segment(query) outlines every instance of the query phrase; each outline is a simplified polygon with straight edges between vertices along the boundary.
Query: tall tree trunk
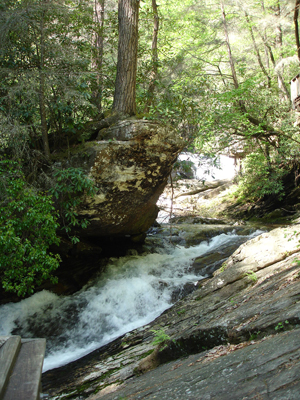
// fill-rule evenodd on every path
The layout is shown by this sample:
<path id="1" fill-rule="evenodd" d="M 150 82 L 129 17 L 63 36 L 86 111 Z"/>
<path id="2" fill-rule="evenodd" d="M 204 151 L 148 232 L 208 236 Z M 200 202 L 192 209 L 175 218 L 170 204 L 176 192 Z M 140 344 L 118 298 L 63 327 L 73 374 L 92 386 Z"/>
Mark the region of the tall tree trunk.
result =
<path id="1" fill-rule="evenodd" d="M 280 55 L 280 60 L 282 60 L 283 56 L 283 50 L 282 52 L 283 42 L 283 38 L 281 22 L 280 23 L 281 15 L 281 11 L 280 0 L 277 0 L 277 2 L 275 6 L 275 16 L 278 20 L 278 22 L 276 26 L 276 47 L 280 49 L 279 53 Z M 278 86 L 282 94 L 281 99 L 284 99 L 285 101 L 289 101 L 289 93 L 286 88 L 282 77 L 284 73 L 284 67 L 283 65 L 280 73 L 276 68 Z"/>
<path id="2" fill-rule="evenodd" d="M 283 38 L 281 22 L 280 23 L 281 15 L 281 11 L 280 0 L 277 0 L 274 11 L 275 11 L 275 16 L 278 20 L 278 22 L 276 26 L 276 44 L 279 49 L 280 47 L 280 58 L 282 58 L 282 50 Z"/>
<path id="3" fill-rule="evenodd" d="M 245 114 L 249 122 L 256 126 L 260 127 L 264 132 L 264 136 L 267 137 L 273 134 L 276 134 L 276 130 L 271 126 L 270 126 L 262 120 L 258 119 L 250 114 L 248 112 L 246 108 L 244 100 L 239 100 L 238 105 L 242 113 Z M 239 84 L 237 78 L 234 62 L 231 51 L 226 21 L 226 16 L 223 1 L 220 1 L 222 14 L 224 30 L 225 37 L 228 50 L 230 64 L 235 88 L 239 88 Z M 259 132 L 252 137 L 257 137 L 258 140 L 261 135 L 261 132 Z"/>
<path id="4" fill-rule="evenodd" d="M 103 64 L 104 38 L 103 36 L 104 24 L 105 0 L 94 0 L 94 21 L 95 25 L 94 46 L 93 59 L 92 61 L 97 75 L 96 82 L 96 87 L 93 91 L 93 97 L 97 106 L 98 110 L 101 111 L 102 107 L 103 76 L 102 70 Z"/>
<path id="5" fill-rule="evenodd" d="M 268 50 L 270 57 L 270 59 L 274 68 L 276 75 L 277 73 L 278 86 L 280 90 L 281 90 L 284 97 L 285 101 L 289 102 L 290 100 L 290 96 L 289 91 L 286 86 L 283 78 L 281 74 L 277 68 L 276 67 L 276 63 L 272 49 L 270 45 L 266 42 L 264 42 L 265 46 Z M 265 37 L 261 36 L 263 40 L 265 39 L 263 38 Z"/>
<path id="6" fill-rule="evenodd" d="M 295 34 L 295 35 L 297 50 L 297 54 L 299 62 L 300 62 L 300 47 L 299 30 L 298 19 L 300 3 L 300 0 L 296 0 L 295 4 L 294 15 Z"/>
<path id="7" fill-rule="evenodd" d="M 150 81 L 148 89 L 148 96 L 147 101 L 145 105 L 144 111 L 145 113 L 149 112 L 149 109 L 153 101 L 154 96 L 154 92 L 158 73 L 158 52 L 157 45 L 159 26 L 159 20 L 158 9 L 157 5 L 156 0 L 152 0 L 152 5 L 154 21 L 153 35 L 152 38 L 152 69 L 150 75 Z"/>
<path id="8" fill-rule="evenodd" d="M 248 14 L 246 10 L 244 10 L 246 20 L 251 37 L 258 62 L 262 71 L 267 78 L 268 83 L 268 87 L 272 86 L 271 85 L 271 78 L 269 74 L 263 64 L 258 47 L 256 43 L 255 37 L 254 34 L 252 27 L 252 23 L 250 20 L 249 14 Z"/>
<path id="9" fill-rule="evenodd" d="M 131 115 L 136 114 L 136 83 L 137 61 L 138 39 L 138 27 L 139 5 L 139 0 L 118 0 L 118 7 L 119 35 L 118 51 L 117 72 L 115 86 L 115 90 L 113 106 L 113 110 L 119 113 Z"/>
<path id="10" fill-rule="evenodd" d="M 220 3 L 222 15 L 223 24 L 225 37 L 226 39 L 226 43 L 228 51 L 229 59 L 232 75 L 234 86 L 236 89 L 240 86 L 239 85 L 237 77 L 233 59 L 231 50 L 228 32 L 226 20 L 226 16 L 224 6 L 223 1 L 221 0 Z"/>
<path id="11" fill-rule="evenodd" d="M 264 44 L 265 48 L 269 54 L 271 62 L 274 68 L 275 74 L 276 72 L 277 76 L 278 87 L 281 92 L 281 99 L 283 99 L 288 102 L 290 102 L 290 96 L 288 88 L 286 86 L 282 75 L 278 68 L 276 68 L 276 63 L 272 49 L 269 43 L 268 42 L 266 33 L 264 32 L 265 33 L 260 33 L 260 35 Z M 277 34 L 276 42 L 276 46 L 280 46 L 281 49 L 282 45 L 282 32 L 280 22 L 277 26 L 276 30 Z M 280 5 L 279 0 L 276 5 L 275 13 L 276 17 L 280 17 Z M 261 3 L 262 5 L 262 9 L 265 15 L 265 10 L 263 1 Z"/>
<path id="12" fill-rule="evenodd" d="M 45 79 L 44 62 L 45 50 L 44 45 L 45 47 L 44 38 L 44 23 L 45 11 L 43 11 L 41 20 L 40 25 L 40 52 L 39 75 L 39 104 L 41 124 L 41 128 L 43 145 L 45 157 L 49 160 L 50 158 L 50 150 L 48 136 L 47 122 L 46 117 L 45 94 Z"/>
<path id="13" fill-rule="evenodd" d="M 268 50 L 266 46 L 264 46 L 265 58 L 265 60 L 268 71 L 270 70 L 269 59 L 269 55 Z M 267 41 L 267 31 L 265 27 L 262 34 L 261 34 L 263 41 L 264 45 Z M 264 0 L 261 0 L 261 6 L 264 17 L 266 14 L 264 2 Z"/>

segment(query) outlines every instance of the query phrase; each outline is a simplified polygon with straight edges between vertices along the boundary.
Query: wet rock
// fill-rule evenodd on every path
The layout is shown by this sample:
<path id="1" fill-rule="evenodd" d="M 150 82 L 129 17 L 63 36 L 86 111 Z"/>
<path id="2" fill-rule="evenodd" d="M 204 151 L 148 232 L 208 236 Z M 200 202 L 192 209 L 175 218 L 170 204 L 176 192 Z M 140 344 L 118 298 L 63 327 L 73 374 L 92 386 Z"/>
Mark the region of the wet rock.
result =
<path id="1" fill-rule="evenodd" d="M 166 399 L 254 399 L 298 399 L 300 386 L 299 376 L 300 368 L 299 336 L 300 320 L 300 278 L 298 262 L 300 256 L 299 241 L 300 225 L 295 225 L 265 233 L 240 246 L 227 260 L 219 271 L 211 278 L 199 283 L 197 290 L 178 302 L 149 325 L 132 332 L 77 362 L 43 375 L 43 389 L 57 399 L 69 398 L 74 399 L 87 398 L 91 400 L 128 398 L 133 399 L 153 398 Z M 156 333 L 162 330 L 165 335 L 158 352 L 153 342 Z M 155 369 L 141 376 L 135 375 L 155 367 Z"/>
<path id="2" fill-rule="evenodd" d="M 178 288 L 173 291 L 172 296 L 171 302 L 174 303 L 179 300 L 183 298 L 189 294 L 193 292 L 197 289 L 197 283 L 199 282 L 189 282 L 191 283 L 186 283 L 182 288 Z"/>
<path id="3" fill-rule="evenodd" d="M 171 218 L 169 222 L 173 224 L 179 224 L 183 223 L 188 224 L 206 224 L 213 225 L 228 224 L 228 221 L 225 221 L 221 219 L 213 218 L 206 218 L 193 215 L 191 216 L 186 215 L 188 216 L 182 216 Z"/>
<path id="4" fill-rule="evenodd" d="M 227 244 L 218 249 L 218 251 L 213 251 L 205 254 L 205 255 L 198 257 L 194 260 L 193 266 L 193 270 L 197 271 L 197 273 L 203 276 L 207 276 L 211 277 L 216 270 L 222 266 L 223 262 L 233 253 L 237 246 L 236 244 L 229 245 Z"/>
<path id="5" fill-rule="evenodd" d="M 195 355 L 165 364 L 146 374 L 137 378 L 130 379 L 127 383 L 120 386 L 118 391 L 114 392 L 112 387 L 106 387 L 107 394 L 100 397 L 96 395 L 88 397 L 92 400 L 100 399 L 107 400 L 127 399 L 133 400 L 138 399 L 185 400 L 236 400 L 247 399 L 298 400 L 300 391 L 300 358 L 299 339 L 300 329 L 271 336 L 259 342 L 249 342 L 243 345 L 219 346 L 210 351 L 206 351 L 200 355 Z"/>
<path id="6" fill-rule="evenodd" d="M 287 213 L 284 210 L 280 209 L 276 209 L 272 211 L 264 216 L 264 218 L 269 219 L 276 219 L 280 218 L 285 217 Z"/>
<path id="7" fill-rule="evenodd" d="M 251 225 L 247 226 L 237 226 L 233 227 L 232 225 L 216 224 L 203 224 L 193 224 L 182 222 L 178 224 L 164 224 L 160 229 L 161 232 L 169 233 L 169 238 L 171 242 L 182 245 L 187 247 L 192 246 L 198 245 L 199 243 L 211 240 L 214 237 L 218 235 L 223 234 L 234 232 L 238 235 L 249 235 L 253 233 L 256 229 Z"/>

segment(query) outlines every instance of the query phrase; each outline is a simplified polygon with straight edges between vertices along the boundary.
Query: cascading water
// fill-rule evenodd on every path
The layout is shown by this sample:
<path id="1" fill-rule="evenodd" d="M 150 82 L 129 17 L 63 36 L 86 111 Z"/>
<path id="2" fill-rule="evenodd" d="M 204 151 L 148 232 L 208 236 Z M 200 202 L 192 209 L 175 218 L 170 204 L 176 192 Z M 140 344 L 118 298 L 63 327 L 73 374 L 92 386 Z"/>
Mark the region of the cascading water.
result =
<path id="1" fill-rule="evenodd" d="M 204 278 L 193 270 L 192 264 L 194 259 L 225 244 L 237 241 L 237 247 L 240 243 L 261 232 L 254 233 L 250 236 L 241 236 L 233 232 L 229 234 L 222 234 L 215 237 L 209 242 L 203 242 L 196 246 L 188 248 L 168 245 L 161 247 L 155 252 L 112 259 L 105 271 L 97 279 L 85 286 L 82 290 L 71 296 L 58 296 L 47 291 L 43 291 L 18 303 L 10 303 L 0 307 L 0 335 L 18 334 L 24 337 L 45 337 L 47 341 L 47 348 L 44 366 L 44 371 L 60 366 L 77 359 L 129 331 L 150 322 L 173 304 L 174 300 L 173 296 L 174 292 L 180 290 L 188 283 L 194 283 Z"/>
<path id="2" fill-rule="evenodd" d="M 219 155 L 214 163 L 212 159 L 208 157 L 194 153 L 186 152 L 182 152 L 178 157 L 178 161 L 188 163 L 192 176 L 190 177 L 202 181 L 226 180 L 230 180 L 234 178 L 238 172 L 238 167 L 235 162 L 234 158 L 227 155 Z"/>

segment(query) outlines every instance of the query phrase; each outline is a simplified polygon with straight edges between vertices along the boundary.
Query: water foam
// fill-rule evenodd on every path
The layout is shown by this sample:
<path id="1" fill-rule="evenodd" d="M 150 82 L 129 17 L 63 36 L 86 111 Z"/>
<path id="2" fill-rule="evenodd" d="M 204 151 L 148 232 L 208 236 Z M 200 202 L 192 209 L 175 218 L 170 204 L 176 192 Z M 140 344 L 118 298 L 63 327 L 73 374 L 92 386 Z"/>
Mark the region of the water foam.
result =
<path id="1" fill-rule="evenodd" d="M 187 283 L 195 282 L 203 278 L 192 271 L 191 266 L 195 258 L 224 244 L 233 240 L 237 235 L 232 233 L 219 235 L 209 242 L 203 242 L 197 246 L 186 248 L 180 246 L 166 248 L 159 253 L 147 254 L 138 256 L 134 255 L 111 260 L 105 271 L 95 281 L 91 282 L 80 291 L 70 296 L 58 296 L 46 291 L 38 293 L 27 299 L 15 304 L 6 304 L 0 308 L 1 319 L 0 326 L 0 335 L 18 334 L 24 337 L 47 337 L 47 350 L 44 365 L 44 371 L 60 366 L 77 359 L 127 332 L 150 322 L 172 305 L 172 294 L 176 288 L 182 287 Z"/>

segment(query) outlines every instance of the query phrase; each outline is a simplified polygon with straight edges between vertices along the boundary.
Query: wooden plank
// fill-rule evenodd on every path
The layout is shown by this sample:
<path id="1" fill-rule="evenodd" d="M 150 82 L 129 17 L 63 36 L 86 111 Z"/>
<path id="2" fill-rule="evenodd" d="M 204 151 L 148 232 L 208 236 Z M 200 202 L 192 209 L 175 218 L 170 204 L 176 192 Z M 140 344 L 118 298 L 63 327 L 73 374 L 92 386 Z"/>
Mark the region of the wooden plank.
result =
<path id="1" fill-rule="evenodd" d="M 5 393 L 3 400 L 35 400 L 39 399 L 39 394 L 40 390 L 42 367 L 44 358 L 46 343 L 46 339 L 30 339 L 26 340 L 22 340 L 22 345 L 12 374 Z"/>
<path id="2" fill-rule="evenodd" d="M 9 336 L 0 336 L 0 347 L 2 347 L 9 338 Z"/>
<path id="3" fill-rule="evenodd" d="M 1 346 L 0 349 L 0 399 L 2 400 L 4 398 L 4 394 L 11 374 L 17 358 L 21 345 L 21 337 L 17 336 L 5 337 L 1 336 L 0 339 Z"/>

